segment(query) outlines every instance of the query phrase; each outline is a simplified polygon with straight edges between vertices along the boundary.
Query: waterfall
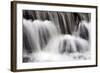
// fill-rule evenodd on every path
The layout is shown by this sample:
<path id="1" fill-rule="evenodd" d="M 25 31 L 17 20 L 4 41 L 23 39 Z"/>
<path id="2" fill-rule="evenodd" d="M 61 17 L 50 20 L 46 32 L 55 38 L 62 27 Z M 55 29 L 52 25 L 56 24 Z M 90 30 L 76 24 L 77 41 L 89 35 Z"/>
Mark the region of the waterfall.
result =
<path id="1" fill-rule="evenodd" d="M 89 18 L 86 19 L 86 15 L 88 16 L 88 14 L 84 15 L 85 14 L 70 13 L 58 12 L 54 12 L 32 11 L 26 12 L 24 10 L 23 21 L 23 53 L 24 51 L 23 56 L 24 57 L 23 60 L 26 60 L 22 62 L 29 62 L 52 61 L 61 61 L 81 59 L 89 59 L 90 57 L 90 34 L 89 36 L 90 28 L 90 22 Z"/>
<path id="2" fill-rule="evenodd" d="M 33 21 L 33 22 L 29 20 L 25 20 L 24 18 L 23 23 L 24 31 L 25 29 L 28 34 L 27 38 L 28 36 L 28 40 L 32 49 L 34 50 L 34 49 L 38 51 L 38 50 L 42 50 L 42 48 L 44 48 L 47 44 L 50 38 L 54 37 L 52 36 L 58 36 L 56 35 L 60 34 L 60 31 L 59 33 L 56 27 L 53 22 L 46 20 L 45 21 L 37 20 Z"/>

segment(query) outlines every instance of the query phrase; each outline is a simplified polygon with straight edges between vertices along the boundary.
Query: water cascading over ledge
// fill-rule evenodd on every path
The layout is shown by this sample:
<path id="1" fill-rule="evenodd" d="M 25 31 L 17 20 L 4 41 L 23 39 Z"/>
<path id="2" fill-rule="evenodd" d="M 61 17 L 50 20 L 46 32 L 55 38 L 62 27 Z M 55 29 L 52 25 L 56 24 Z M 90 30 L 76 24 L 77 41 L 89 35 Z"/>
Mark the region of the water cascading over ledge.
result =
<path id="1" fill-rule="evenodd" d="M 52 61 L 58 61 L 75 60 L 73 59 L 77 60 L 78 58 L 78 60 L 82 59 L 87 60 L 85 59 L 90 59 L 90 53 L 89 49 L 90 47 L 89 30 L 91 14 L 87 13 L 81 13 L 63 12 L 45 11 L 41 11 L 27 10 L 23 10 L 23 62 L 29 62 Z"/>

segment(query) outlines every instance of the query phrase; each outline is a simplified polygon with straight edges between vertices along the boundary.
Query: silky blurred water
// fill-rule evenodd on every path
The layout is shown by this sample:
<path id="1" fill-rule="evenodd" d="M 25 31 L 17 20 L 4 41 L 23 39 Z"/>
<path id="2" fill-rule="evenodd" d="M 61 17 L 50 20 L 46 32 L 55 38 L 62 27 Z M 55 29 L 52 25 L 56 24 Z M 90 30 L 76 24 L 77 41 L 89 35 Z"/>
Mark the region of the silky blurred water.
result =
<path id="1" fill-rule="evenodd" d="M 83 18 L 80 13 L 81 20 L 79 21 L 78 21 L 79 19 L 76 15 L 70 16 L 74 14 L 68 13 L 67 15 L 66 13 L 67 17 L 64 16 L 65 14 L 63 13 L 61 13 L 57 14 L 56 12 L 52 13 L 53 12 L 49 13 L 48 11 L 49 17 L 47 16 L 46 15 L 44 11 L 44 15 L 41 16 L 39 12 L 35 12 L 37 13 L 36 15 L 38 16 L 35 16 L 28 18 L 29 16 L 28 14 L 26 19 L 24 16 L 23 21 L 23 62 L 43 62 L 48 61 L 46 62 L 53 61 L 64 61 L 81 60 L 85 60 L 90 59 L 90 38 L 89 34 L 90 30 L 90 23 L 89 19 L 83 16 Z M 76 16 L 76 21 L 75 23 L 75 18 L 72 17 Z M 71 21 L 72 19 L 73 21 L 73 22 Z M 35 17 L 34 19 L 32 18 Z M 29 14 L 31 14 L 30 12 Z M 66 19 L 67 18 L 67 21 Z"/>

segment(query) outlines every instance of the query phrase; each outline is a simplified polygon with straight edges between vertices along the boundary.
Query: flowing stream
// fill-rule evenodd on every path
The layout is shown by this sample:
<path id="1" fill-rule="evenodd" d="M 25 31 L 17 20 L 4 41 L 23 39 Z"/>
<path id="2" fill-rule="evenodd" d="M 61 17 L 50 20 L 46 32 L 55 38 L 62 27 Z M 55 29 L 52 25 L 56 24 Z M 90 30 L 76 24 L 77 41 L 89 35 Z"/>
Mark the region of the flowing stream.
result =
<path id="1" fill-rule="evenodd" d="M 80 60 L 85 60 L 90 59 L 90 38 L 89 34 L 90 28 L 90 18 L 88 13 L 84 14 L 86 13 L 72 13 L 56 12 L 52 12 L 34 11 L 23 11 L 23 45 L 23 62 L 30 62 L 53 61 L 57 61 Z"/>

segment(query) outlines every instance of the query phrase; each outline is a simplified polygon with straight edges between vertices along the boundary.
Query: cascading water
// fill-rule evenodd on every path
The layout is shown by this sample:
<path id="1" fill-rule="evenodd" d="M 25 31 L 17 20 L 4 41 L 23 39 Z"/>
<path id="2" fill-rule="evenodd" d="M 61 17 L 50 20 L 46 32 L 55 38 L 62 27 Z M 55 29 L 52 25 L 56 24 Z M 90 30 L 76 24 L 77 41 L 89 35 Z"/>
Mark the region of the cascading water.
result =
<path id="1" fill-rule="evenodd" d="M 33 21 L 33 22 L 29 20 L 30 21 L 28 21 L 24 19 L 23 22 L 23 26 L 26 27 L 26 30 L 29 35 L 29 39 L 28 37 L 29 41 L 29 43 L 30 41 L 32 46 L 33 44 L 32 48 L 38 50 L 36 51 L 41 50 L 47 45 L 47 44 L 50 38 L 54 37 L 52 36 L 57 36 L 57 35 L 61 33 L 59 32 L 58 32 L 57 28 L 55 26 L 51 21 L 45 20 L 46 21 L 37 20 Z"/>
<path id="2" fill-rule="evenodd" d="M 31 18 L 32 19 L 26 18 L 24 16 L 23 21 L 23 52 L 24 61 L 23 62 L 29 62 L 52 61 L 64 61 L 68 60 L 83 59 L 88 59 L 90 58 L 90 54 L 89 47 L 90 49 L 89 34 L 89 27 L 90 23 L 89 22 L 85 20 L 83 20 L 80 22 L 78 22 L 79 18 L 78 19 L 76 15 L 76 20 L 75 19 L 72 13 L 66 13 L 48 12 L 38 12 L 40 11 L 34 12 L 33 10 L 33 12 L 29 13 L 32 14 Z M 41 17 L 41 13 L 43 15 L 44 17 Z M 29 58 L 27 59 L 29 60 L 25 61 L 25 59 Z M 33 15 L 32 13 L 33 13 L 37 15 Z M 30 17 L 28 14 L 27 17 Z M 82 18 L 84 19 L 84 17 L 80 17 Z M 73 14 L 75 15 L 77 14 Z M 73 23 L 72 21 L 73 19 Z"/>

